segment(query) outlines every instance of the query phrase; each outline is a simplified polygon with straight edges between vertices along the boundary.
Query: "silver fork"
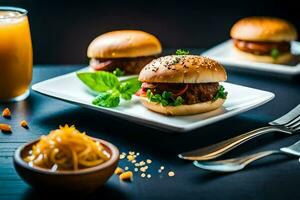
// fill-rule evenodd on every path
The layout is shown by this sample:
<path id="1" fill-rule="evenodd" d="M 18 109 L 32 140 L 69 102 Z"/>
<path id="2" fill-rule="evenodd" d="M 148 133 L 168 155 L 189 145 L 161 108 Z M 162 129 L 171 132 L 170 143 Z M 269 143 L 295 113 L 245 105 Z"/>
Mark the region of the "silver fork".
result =
<path id="1" fill-rule="evenodd" d="M 281 117 L 269 123 L 270 126 L 263 127 L 229 139 L 206 147 L 187 152 L 179 154 L 178 157 L 182 159 L 189 160 L 209 160 L 214 159 L 228 152 L 242 144 L 247 141 L 264 134 L 272 132 L 280 132 L 288 134 L 292 134 L 300 130 L 300 104 L 289 112 Z"/>
<path id="2" fill-rule="evenodd" d="M 199 168 L 211 171 L 220 172 L 233 172 L 238 171 L 243 169 L 249 164 L 255 161 L 270 155 L 281 153 L 282 155 L 282 153 L 299 157 L 300 155 L 300 141 L 299 141 L 294 144 L 288 147 L 284 147 L 279 150 L 264 151 L 250 155 L 240 157 L 236 158 L 217 161 L 194 161 L 194 165 Z"/>

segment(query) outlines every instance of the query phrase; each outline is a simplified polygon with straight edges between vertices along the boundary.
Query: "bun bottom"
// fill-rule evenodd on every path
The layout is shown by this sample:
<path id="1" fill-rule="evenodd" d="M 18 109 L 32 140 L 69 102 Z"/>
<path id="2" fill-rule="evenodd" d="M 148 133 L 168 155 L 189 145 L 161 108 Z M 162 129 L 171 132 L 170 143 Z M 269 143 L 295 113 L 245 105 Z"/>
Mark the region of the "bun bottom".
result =
<path id="1" fill-rule="evenodd" d="M 225 99 L 220 99 L 220 98 L 215 101 L 210 101 L 194 104 L 189 105 L 171 106 L 163 106 L 159 103 L 154 102 L 150 102 L 146 97 L 140 97 L 140 99 L 143 105 L 150 110 L 159 113 L 166 115 L 178 116 L 179 115 L 190 115 L 202 113 L 214 110 L 222 106 L 225 101 Z"/>
<path id="2" fill-rule="evenodd" d="M 270 56 L 266 55 L 257 55 L 250 53 L 245 52 L 240 50 L 235 47 L 233 47 L 233 51 L 234 55 L 235 56 L 240 59 L 247 60 L 251 60 L 251 61 L 268 63 L 279 64 L 285 64 L 290 62 L 293 60 L 293 56 L 291 53 L 287 53 L 281 54 L 278 58 L 274 59 Z"/>

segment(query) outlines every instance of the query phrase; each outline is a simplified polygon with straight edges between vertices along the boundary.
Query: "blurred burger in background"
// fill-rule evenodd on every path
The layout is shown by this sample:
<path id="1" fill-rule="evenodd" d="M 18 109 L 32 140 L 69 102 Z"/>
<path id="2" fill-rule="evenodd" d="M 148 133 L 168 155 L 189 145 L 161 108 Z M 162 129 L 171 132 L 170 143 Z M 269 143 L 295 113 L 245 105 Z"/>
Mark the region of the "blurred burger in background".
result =
<path id="1" fill-rule="evenodd" d="M 162 52 L 162 48 L 160 42 L 154 35 L 138 30 L 117 30 L 119 31 L 114 31 L 103 34 L 94 39 L 90 44 L 87 51 L 87 55 L 90 60 L 90 67 L 96 71 L 101 70 L 112 72 L 117 75 L 132 74 L 137 74 L 141 71 L 143 67 L 149 63 L 154 59 Z"/>
<path id="2" fill-rule="evenodd" d="M 294 26 L 290 23 L 282 19 L 269 17 L 249 17 L 240 20 L 234 24 L 231 30 L 230 34 L 233 40 L 234 46 L 234 51 L 236 56 L 242 59 L 250 60 L 258 62 L 275 63 L 279 64 L 282 63 L 288 63 L 293 59 L 293 55 L 291 53 L 291 41 L 296 40 L 297 38 L 297 32 Z"/>

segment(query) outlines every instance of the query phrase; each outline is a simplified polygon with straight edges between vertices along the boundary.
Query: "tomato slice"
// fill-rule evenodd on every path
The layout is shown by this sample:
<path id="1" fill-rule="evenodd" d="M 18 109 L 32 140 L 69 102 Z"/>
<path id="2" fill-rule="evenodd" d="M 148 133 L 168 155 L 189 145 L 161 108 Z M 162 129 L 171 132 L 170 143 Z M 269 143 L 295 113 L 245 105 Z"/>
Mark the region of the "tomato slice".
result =
<path id="1" fill-rule="evenodd" d="M 146 96 L 146 94 L 147 92 L 142 88 L 136 92 L 135 95 L 138 96 Z"/>

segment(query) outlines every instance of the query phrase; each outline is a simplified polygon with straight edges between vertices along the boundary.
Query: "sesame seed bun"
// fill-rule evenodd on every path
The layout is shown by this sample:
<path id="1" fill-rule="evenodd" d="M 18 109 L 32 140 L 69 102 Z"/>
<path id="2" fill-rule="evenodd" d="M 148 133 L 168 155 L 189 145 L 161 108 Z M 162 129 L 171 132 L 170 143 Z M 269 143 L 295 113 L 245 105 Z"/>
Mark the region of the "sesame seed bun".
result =
<path id="1" fill-rule="evenodd" d="M 290 23 L 282 19 L 270 17 L 247 17 L 249 18 L 244 18 L 235 23 L 232 28 L 230 34 L 232 38 L 242 40 L 248 41 L 276 42 L 280 42 L 284 41 L 289 42 L 297 39 L 297 32 L 294 26 Z"/>
<path id="2" fill-rule="evenodd" d="M 154 35 L 138 30 L 120 30 L 118 31 L 114 31 L 103 34 L 94 39 L 89 46 L 87 52 L 87 56 L 90 58 L 130 58 L 146 56 L 150 56 L 160 54 L 162 50 L 161 45 L 158 39 Z"/>
<path id="3" fill-rule="evenodd" d="M 294 57 L 290 52 L 282 53 L 275 59 L 271 56 L 267 55 L 257 55 L 252 53 L 248 53 L 240 50 L 234 46 L 233 49 L 233 53 L 236 58 L 244 60 L 249 60 L 257 62 L 269 63 L 278 64 L 286 64 L 292 61 Z"/>
<path id="4" fill-rule="evenodd" d="M 222 65 L 215 61 L 211 59 L 205 57 L 193 55 L 169 55 L 154 60 L 144 67 L 140 73 L 139 78 L 140 81 L 145 82 L 171 83 L 206 83 L 226 81 L 227 79 L 227 75 L 225 70 Z"/>
<path id="5" fill-rule="evenodd" d="M 190 115 L 202 113 L 211 111 L 216 109 L 222 106 L 225 100 L 226 99 L 220 99 L 220 98 L 215 101 L 210 101 L 194 104 L 189 105 L 171 106 L 163 106 L 159 103 L 154 102 L 150 102 L 146 97 L 140 97 L 140 100 L 145 107 L 155 112 L 167 115 L 177 116 L 182 115 Z"/>

